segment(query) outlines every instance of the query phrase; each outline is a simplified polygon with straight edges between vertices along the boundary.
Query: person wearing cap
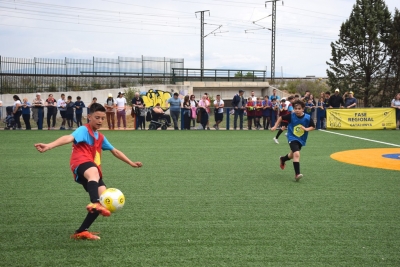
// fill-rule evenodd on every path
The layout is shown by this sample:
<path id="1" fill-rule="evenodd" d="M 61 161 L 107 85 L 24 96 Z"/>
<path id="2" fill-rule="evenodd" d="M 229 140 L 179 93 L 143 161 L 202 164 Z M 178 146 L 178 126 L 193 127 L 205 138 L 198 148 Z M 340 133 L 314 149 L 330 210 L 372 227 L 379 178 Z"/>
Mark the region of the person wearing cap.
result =
<path id="1" fill-rule="evenodd" d="M 337 87 L 334 94 L 330 96 L 329 101 L 329 108 L 340 108 L 345 105 L 344 104 L 343 98 L 339 95 L 340 90 Z"/>
<path id="2" fill-rule="evenodd" d="M 350 92 L 345 92 L 344 97 L 343 95 L 344 103 L 344 107 L 347 108 L 356 108 L 357 102 L 356 98 L 354 98 L 354 95 L 352 91 L 348 91 Z"/>
<path id="3" fill-rule="evenodd" d="M 77 101 L 74 103 L 75 107 L 75 112 L 77 127 L 83 126 L 82 121 L 83 108 L 85 108 L 85 105 L 83 101 L 81 101 L 81 97 L 79 96 L 76 97 Z"/>
<path id="4" fill-rule="evenodd" d="M 178 122 L 180 113 L 181 111 L 182 104 L 182 100 L 179 98 L 179 94 L 174 92 L 173 97 L 169 98 L 166 102 L 170 104 L 170 113 L 174 126 L 174 130 L 179 130 Z"/>
<path id="5" fill-rule="evenodd" d="M 124 96 L 126 94 L 123 92 L 119 92 L 118 95 L 117 99 L 115 99 L 115 103 L 117 110 L 117 123 L 118 129 L 120 129 L 121 123 L 121 119 L 122 119 L 124 130 L 126 130 L 126 110 L 127 102 Z"/>
<path id="6" fill-rule="evenodd" d="M 41 94 L 37 92 L 36 97 L 32 102 L 32 116 L 34 120 L 37 124 L 39 130 L 40 129 L 41 130 L 42 128 L 44 116 L 44 106 L 45 102 L 44 101 L 41 97 Z M 43 111 L 42 112 L 42 117 L 40 121 L 39 120 L 39 110 Z"/>
<path id="7" fill-rule="evenodd" d="M 106 109 L 106 118 L 109 130 L 114 130 L 115 124 L 115 102 L 113 98 L 112 93 L 109 93 L 105 103 L 104 106 Z"/>
<path id="8" fill-rule="evenodd" d="M 239 116 L 239 123 L 240 130 L 243 130 L 243 120 L 244 112 L 246 108 L 246 101 L 244 97 L 243 98 L 244 90 L 240 89 L 238 94 L 235 95 L 231 103 L 233 108 L 234 108 L 234 130 L 238 129 L 237 128 L 237 120 Z"/>

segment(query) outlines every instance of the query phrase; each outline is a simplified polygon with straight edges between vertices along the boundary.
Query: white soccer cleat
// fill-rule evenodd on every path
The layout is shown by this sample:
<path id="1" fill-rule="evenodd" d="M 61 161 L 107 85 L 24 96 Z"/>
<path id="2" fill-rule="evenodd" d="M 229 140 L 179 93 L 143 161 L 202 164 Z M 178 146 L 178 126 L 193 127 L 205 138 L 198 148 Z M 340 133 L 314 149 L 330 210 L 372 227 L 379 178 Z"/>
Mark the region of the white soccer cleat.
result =
<path id="1" fill-rule="evenodd" d="M 273 139 L 276 144 L 279 144 L 278 138 L 277 140 L 275 137 Z"/>

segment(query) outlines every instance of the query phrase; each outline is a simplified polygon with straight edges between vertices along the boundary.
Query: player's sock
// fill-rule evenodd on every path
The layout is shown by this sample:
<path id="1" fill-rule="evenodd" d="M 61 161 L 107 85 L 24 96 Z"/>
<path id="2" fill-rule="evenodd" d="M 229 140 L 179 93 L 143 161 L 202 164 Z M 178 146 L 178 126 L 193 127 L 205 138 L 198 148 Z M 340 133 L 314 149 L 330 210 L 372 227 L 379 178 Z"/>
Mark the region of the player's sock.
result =
<path id="1" fill-rule="evenodd" d="M 88 181 L 87 187 L 90 198 L 90 201 L 93 203 L 99 202 L 98 187 L 98 182 L 96 181 Z"/>
<path id="2" fill-rule="evenodd" d="M 291 159 L 287 156 L 289 155 L 287 154 L 283 157 L 282 158 L 283 162 L 289 161 Z"/>
<path id="3" fill-rule="evenodd" d="M 296 175 L 300 174 L 300 163 L 298 162 L 293 162 L 293 164 L 295 172 Z"/>
<path id="4" fill-rule="evenodd" d="M 280 129 L 277 134 L 275 138 L 278 139 L 281 134 L 283 131 Z"/>
<path id="5" fill-rule="evenodd" d="M 84 231 L 87 230 L 96 219 L 99 215 L 99 213 L 91 213 L 89 212 L 86 217 L 82 224 L 78 230 L 76 230 L 76 233 L 79 233 Z"/>

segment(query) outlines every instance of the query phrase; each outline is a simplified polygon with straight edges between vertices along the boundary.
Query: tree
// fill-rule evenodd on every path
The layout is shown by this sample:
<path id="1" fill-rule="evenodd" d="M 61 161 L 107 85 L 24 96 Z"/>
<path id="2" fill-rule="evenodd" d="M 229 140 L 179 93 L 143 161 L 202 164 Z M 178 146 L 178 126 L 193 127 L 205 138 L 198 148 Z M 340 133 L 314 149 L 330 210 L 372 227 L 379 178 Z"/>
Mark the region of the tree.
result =
<path id="1" fill-rule="evenodd" d="M 381 103 L 389 103 L 395 94 L 400 91 L 400 12 L 396 7 L 395 12 L 393 19 L 388 46 L 388 50 L 389 62 L 385 72 L 385 77 L 382 82 L 382 88 L 386 89 L 382 92 Z"/>
<path id="2" fill-rule="evenodd" d="M 337 87 L 347 91 L 351 89 L 357 97 L 362 97 L 364 101 L 364 106 L 369 106 L 370 99 L 379 93 L 378 81 L 384 77 L 384 73 L 388 63 L 387 46 L 389 38 L 391 25 L 391 15 L 386 5 L 383 0 L 357 0 L 349 17 L 341 26 L 339 37 L 337 41 L 331 43 L 332 55 L 331 62 L 327 62 L 329 69 L 327 69 L 328 83 L 333 89 Z"/>

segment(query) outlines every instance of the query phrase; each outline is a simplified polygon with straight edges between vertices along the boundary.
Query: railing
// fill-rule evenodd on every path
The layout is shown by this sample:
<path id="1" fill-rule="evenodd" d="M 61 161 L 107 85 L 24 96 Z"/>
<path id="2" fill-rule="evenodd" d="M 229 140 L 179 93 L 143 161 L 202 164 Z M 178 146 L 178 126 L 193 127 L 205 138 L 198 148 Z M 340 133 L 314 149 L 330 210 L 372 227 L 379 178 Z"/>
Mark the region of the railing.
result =
<path id="1" fill-rule="evenodd" d="M 53 59 L 37 58 L 31 59 L 3 57 L 0 56 L 0 94 L 11 93 L 55 92 L 60 91 L 77 91 L 127 87 L 135 86 L 139 84 L 171 84 L 172 68 L 177 67 L 182 68 L 184 65 L 184 59 L 178 59 L 148 57 L 134 58 L 119 57 L 116 59 L 99 58 L 87 59 Z"/>
<path id="2" fill-rule="evenodd" d="M 266 81 L 266 70 L 247 70 L 225 69 L 204 69 L 182 68 L 172 68 L 172 83 L 190 81 L 254 81 Z"/>

